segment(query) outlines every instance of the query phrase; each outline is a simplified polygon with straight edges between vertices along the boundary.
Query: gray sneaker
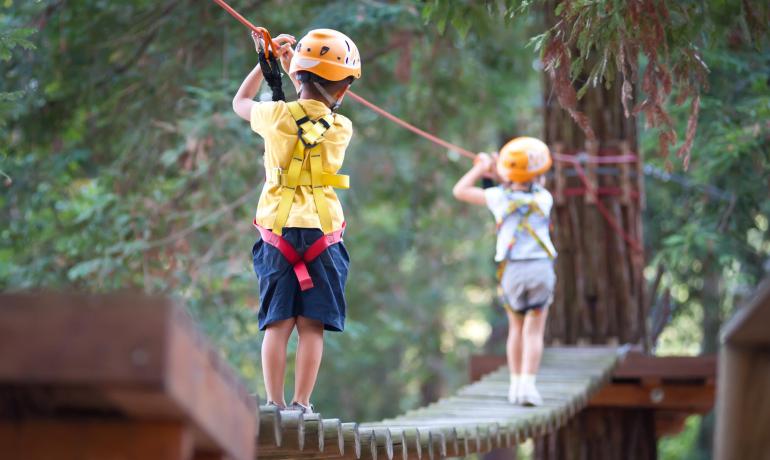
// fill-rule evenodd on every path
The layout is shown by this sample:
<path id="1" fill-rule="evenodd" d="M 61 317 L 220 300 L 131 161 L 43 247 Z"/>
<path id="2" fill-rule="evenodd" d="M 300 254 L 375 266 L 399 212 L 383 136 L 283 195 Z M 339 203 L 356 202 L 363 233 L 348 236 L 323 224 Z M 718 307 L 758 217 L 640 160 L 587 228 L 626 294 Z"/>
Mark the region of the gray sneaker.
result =
<path id="1" fill-rule="evenodd" d="M 286 406 L 280 405 L 272 401 L 267 401 L 265 405 L 268 406 L 277 408 L 279 410 L 286 410 Z"/>
<path id="2" fill-rule="evenodd" d="M 315 413 L 312 404 L 306 406 L 295 401 L 288 405 L 285 410 L 302 412 L 304 414 L 311 414 Z"/>

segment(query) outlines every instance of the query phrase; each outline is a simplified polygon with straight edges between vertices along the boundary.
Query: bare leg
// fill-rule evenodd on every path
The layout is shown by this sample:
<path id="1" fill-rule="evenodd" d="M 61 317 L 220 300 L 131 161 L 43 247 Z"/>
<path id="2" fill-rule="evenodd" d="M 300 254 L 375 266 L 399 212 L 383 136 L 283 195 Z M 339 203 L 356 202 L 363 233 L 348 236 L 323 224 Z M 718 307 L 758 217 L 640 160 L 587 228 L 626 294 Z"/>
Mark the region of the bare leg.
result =
<path id="1" fill-rule="evenodd" d="M 510 309 L 505 308 L 509 324 L 509 328 L 506 345 L 506 352 L 508 365 L 510 374 L 518 375 L 522 373 L 522 363 L 523 347 L 522 336 L 524 321 L 524 316 L 514 313 Z"/>
<path id="2" fill-rule="evenodd" d="M 323 323 L 318 321 L 300 316 L 296 318 L 299 337 L 295 367 L 295 390 L 293 400 L 305 406 L 309 406 L 312 392 L 315 385 L 323 353 L 323 334 L 324 332 Z"/>
<path id="3" fill-rule="evenodd" d="M 543 342 L 545 326 L 548 313 L 548 308 L 532 310 L 526 314 L 523 327 L 523 349 L 522 373 L 530 375 L 536 375 L 539 369 L 543 348 Z"/>
<path id="4" fill-rule="evenodd" d="M 287 348 L 287 343 L 295 325 L 295 318 L 285 319 L 272 324 L 267 327 L 263 341 L 261 351 L 263 376 L 268 400 L 282 406 L 286 406 L 284 390 Z"/>

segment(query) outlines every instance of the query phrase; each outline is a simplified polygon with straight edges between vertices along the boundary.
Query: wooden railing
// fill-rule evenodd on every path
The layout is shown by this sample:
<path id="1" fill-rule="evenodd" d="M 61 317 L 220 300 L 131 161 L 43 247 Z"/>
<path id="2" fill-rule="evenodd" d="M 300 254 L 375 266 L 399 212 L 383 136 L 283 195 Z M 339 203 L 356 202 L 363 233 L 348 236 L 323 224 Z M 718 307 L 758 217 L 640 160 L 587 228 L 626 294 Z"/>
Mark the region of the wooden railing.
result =
<path id="1" fill-rule="evenodd" d="M 97 296 L 48 294 L 44 295 L 0 295 L 0 458 L 15 460 L 95 459 L 224 459 L 245 460 L 254 458 L 257 432 L 257 404 L 235 373 L 201 334 L 183 308 L 164 298 L 128 294 Z"/>

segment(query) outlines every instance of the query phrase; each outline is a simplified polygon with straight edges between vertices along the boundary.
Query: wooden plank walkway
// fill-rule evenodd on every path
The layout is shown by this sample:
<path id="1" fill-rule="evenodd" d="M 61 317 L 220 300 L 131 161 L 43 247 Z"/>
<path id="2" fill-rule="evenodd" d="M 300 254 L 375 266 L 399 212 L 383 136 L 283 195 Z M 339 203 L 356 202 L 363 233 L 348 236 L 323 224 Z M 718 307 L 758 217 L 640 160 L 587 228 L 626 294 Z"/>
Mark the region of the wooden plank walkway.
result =
<path id="1" fill-rule="evenodd" d="M 258 440 L 258 458 L 265 459 L 390 459 L 460 457 L 515 445 L 527 439 L 555 431 L 586 406 L 593 395 L 608 382 L 621 356 L 616 348 L 600 347 L 563 347 L 545 349 L 537 385 L 544 399 L 544 405 L 539 407 L 522 407 L 507 403 L 508 370 L 504 367 L 461 389 L 453 396 L 395 418 L 373 423 L 342 423 L 336 419 L 323 419 L 320 414 L 306 415 L 288 411 L 279 412 L 263 405 L 260 412 L 260 436 Z"/>

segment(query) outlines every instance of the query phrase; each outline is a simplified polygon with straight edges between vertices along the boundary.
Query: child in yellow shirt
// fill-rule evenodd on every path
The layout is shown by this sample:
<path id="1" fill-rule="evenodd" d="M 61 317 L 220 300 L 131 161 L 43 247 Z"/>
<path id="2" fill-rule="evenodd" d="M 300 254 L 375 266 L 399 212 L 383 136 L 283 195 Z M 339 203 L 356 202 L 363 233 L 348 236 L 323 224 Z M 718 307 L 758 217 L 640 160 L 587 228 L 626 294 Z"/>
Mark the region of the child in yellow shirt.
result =
<path id="1" fill-rule="evenodd" d="M 250 122 L 252 130 L 264 138 L 265 145 L 264 164 L 267 178 L 258 203 L 254 224 L 261 236 L 252 249 L 253 264 L 260 284 L 259 326 L 265 333 L 262 348 L 262 364 L 268 403 L 285 409 L 284 385 L 288 339 L 296 327 L 299 335 L 296 363 L 294 398 L 288 409 L 312 412 L 310 399 L 322 358 L 324 330 L 339 331 L 344 330 L 345 308 L 344 290 L 349 267 L 349 257 L 341 238 L 345 226 L 342 208 L 333 188 L 348 188 L 348 177 L 337 174 L 352 136 L 352 124 L 348 118 L 335 113 L 351 83 L 362 75 L 358 49 L 349 37 L 330 28 L 311 31 L 299 41 L 288 35 L 277 36 L 279 59 L 298 90 L 298 101 L 253 102 L 264 75 L 259 65 L 247 76 L 233 100 L 233 108 L 240 117 Z"/>

